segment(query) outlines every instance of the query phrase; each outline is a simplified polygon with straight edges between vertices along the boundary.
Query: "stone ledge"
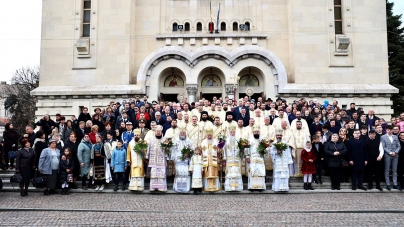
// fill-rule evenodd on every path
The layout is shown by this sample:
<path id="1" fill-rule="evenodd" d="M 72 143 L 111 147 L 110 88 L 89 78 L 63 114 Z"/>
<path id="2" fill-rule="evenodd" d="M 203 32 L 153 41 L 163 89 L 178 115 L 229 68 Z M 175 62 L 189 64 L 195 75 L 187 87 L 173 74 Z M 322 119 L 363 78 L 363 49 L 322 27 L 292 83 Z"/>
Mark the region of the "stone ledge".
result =
<path id="1" fill-rule="evenodd" d="M 93 85 L 89 86 L 41 86 L 32 91 L 31 90 L 31 95 L 40 97 L 41 96 L 98 96 L 102 95 L 106 96 L 115 95 L 126 95 L 139 94 L 143 94 L 146 92 L 138 85 Z"/>
<path id="2" fill-rule="evenodd" d="M 201 33 L 203 34 L 193 33 L 189 33 L 185 34 L 165 34 L 155 35 L 156 39 L 178 38 L 186 38 L 184 39 L 196 38 L 200 39 L 205 38 L 252 38 L 265 39 L 269 38 L 269 34 L 251 33 L 237 34 L 231 33 L 215 34 L 207 34 Z"/>
<path id="3" fill-rule="evenodd" d="M 394 94 L 399 92 L 398 89 L 389 84 L 286 84 L 284 87 L 279 89 L 279 93 L 282 94 L 288 93 L 289 94 L 335 94 L 353 94 L 357 95 L 362 94 Z"/>

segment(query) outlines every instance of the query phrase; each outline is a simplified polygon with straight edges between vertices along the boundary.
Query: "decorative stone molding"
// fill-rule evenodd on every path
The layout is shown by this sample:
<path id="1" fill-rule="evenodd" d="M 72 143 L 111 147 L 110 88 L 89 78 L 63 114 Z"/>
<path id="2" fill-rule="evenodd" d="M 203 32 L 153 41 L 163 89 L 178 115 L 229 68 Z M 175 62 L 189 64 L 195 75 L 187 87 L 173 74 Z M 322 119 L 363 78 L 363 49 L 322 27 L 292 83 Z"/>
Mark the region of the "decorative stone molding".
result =
<path id="1" fill-rule="evenodd" d="M 266 48 L 255 45 L 245 45 L 232 50 L 228 50 L 219 46 L 204 46 L 192 51 L 180 46 L 169 46 L 163 47 L 153 52 L 145 58 L 139 69 L 137 76 L 137 84 L 140 85 L 146 81 L 146 76 L 151 74 L 154 67 L 160 62 L 171 58 L 183 61 L 190 67 L 195 66 L 198 62 L 209 58 L 213 58 L 224 61 L 228 66 L 232 67 L 240 61 L 245 59 L 252 58 L 263 61 L 270 67 L 275 78 L 275 83 L 278 87 L 279 92 L 281 92 L 283 88 L 287 83 L 287 75 L 285 67 L 279 58 L 273 53 Z"/>
<path id="2" fill-rule="evenodd" d="M 232 94 L 234 93 L 234 89 L 237 88 L 237 83 L 236 85 L 232 84 L 225 84 L 225 88 L 226 94 Z"/>
<path id="3" fill-rule="evenodd" d="M 226 33 L 220 34 L 222 33 L 216 34 L 217 33 L 211 34 L 202 34 L 195 33 L 191 34 L 165 34 L 157 35 L 155 36 L 157 40 L 162 39 L 172 39 L 179 38 L 188 39 L 195 38 L 199 39 L 206 38 L 210 39 L 211 38 L 224 38 L 222 39 L 229 38 L 248 38 L 265 39 L 269 38 L 269 34 L 249 33 L 244 33 L 240 34 L 236 33 Z"/>
<path id="4" fill-rule="evenodd" d="M 186 89 L 188 93 L 188 95 L 196 95 L 196 93 L 198 89 L 198 85 L 196 84 L 186 84 Z"/>

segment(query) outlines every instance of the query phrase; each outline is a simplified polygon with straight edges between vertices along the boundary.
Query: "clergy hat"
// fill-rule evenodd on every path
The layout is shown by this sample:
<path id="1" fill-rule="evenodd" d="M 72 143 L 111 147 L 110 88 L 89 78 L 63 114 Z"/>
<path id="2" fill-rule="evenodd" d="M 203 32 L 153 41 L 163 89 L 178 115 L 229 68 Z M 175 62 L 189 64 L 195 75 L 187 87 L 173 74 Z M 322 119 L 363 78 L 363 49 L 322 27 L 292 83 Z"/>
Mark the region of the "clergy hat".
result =
<path id="1" fill-rule="evenodd" d="M 202 111 L 201 114 L 201 116 L 204 114 L 208 115 L 208 112 L 206 111 Z"/>
<path id="2" fill-rule="evenodd" d="M 258 125 L 254 125 L 253 127 L 253 131 L 260 131 L 260 126 Z"/>
<path id="3" fill-rule="evenodd" d="M 233 116 L 233 112 L 229 111 L 227 111 L 226 114 L 226 119 L 228 115 L 229 115 Z"/>
<path id="4" fill-rule="evenodd" d="M 141 134 L 141 130 L 138 128 L 134 130 L 133 131 L 134 135 L 140 135 Z"/>
<path id="5" fill-rule="evenodd" d="M 213 129 L 211 127 L 207 127 L 205 130 L 206 134 L 208 135 L 212 135 L 213 133 Z"/>
<path id="6" fill-rule="evenodd" d="M 179 131 L 182 132 L 186 132 L 186 130 L 187 132 L 186 127 L 179 127 Z"/>
<path id="7" fill-rule="evenodd" d="M 283 130 L 278 129 L 277 131 L 276 129 L 276 133 L 275 131 L 276 135 L 283 135 Z"/>
<path id="8" fill-rule="evenodd" d="M 229 131 L 236 131 L 236 126 L 234 125 L 230 125 L 228 128 Z"/>
<path id="9" fill-rule="evenodd" d="M 155 131 L 162 131 L 163 130 L 163 126 L 159 125 L 158 125 L 155 127 Z"/>

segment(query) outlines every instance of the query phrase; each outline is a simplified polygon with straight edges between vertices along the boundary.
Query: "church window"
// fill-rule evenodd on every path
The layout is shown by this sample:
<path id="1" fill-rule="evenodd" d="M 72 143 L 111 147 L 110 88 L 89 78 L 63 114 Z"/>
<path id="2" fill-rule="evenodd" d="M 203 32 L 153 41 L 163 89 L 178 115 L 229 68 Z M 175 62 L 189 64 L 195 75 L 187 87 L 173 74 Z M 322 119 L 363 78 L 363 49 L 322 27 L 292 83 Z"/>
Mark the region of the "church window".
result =
<path id="1" fill-rule="evenodd" d="M 245 31 L 250 31 L 250 23 L 249 22 L 245 22 Z"/>
<path id="2" fill-rule="evenodd" d="M 203 23 L 199 22 L 197 24 L 197 31 L 202 31 L 202 24 Z"/>
<path id="3" fill-rule="evenodd" d="M 190 31 L 190 25 L 187 21 L 185 24 L 185 31 Z"/>
<path id="4" fill-rule="evenodd" d="M 178 24 L 177 23 L 173 23 L 173 27 L 172 31 L 176 32 L 177 30 L 178 32 Z"/>
<path id="5" fill-rule="evenodd" d="M 335 30 L 335 34 L 343 34 L 342 17 L 342 0 L 334 0 L 334 14 Z"/>
<path id="6" fill-rule="evenodd" d="M 238 31 L 238 23 L 237 22 L 233 22 L 233 31 Z"/>
<path id="7" fill-rule="evenodd" d="M 226 31 L 226 23 L 225 22 L 221 22 L 221 25 L 220 30 L 222 31 Z"/>
<path id="8" fill-rule="evenodd" d="M 83 32 L 82 36 L 85 37 L 90 37 L 90 30 L 91 12 L 91 0 L 86 0 L 84 1 L 83 14 Z"/>

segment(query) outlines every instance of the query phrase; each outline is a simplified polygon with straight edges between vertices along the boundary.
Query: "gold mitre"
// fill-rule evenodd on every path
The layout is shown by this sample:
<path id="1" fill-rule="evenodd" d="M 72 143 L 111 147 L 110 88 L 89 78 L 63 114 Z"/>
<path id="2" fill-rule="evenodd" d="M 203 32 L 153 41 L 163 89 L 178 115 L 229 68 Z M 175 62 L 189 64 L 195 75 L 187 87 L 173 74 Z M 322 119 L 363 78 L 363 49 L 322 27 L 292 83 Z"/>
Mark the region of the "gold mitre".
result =
<path id="1" fill-rule="evenodd" d="M 138 129 L 134 129 L 133 131 L 134 135 L 140 135 L 141 134 L 141 130 L 137 128 Z"/>
<path id="2" fill-rule="evenodd" d="M 254 125 L 253 127 L 253 131 L 260 131 L 260 126 L 258 125 Z"/>
<path id="3" fill-rule="evenodd" d="M 187 132 L 186 127 L 179 127 L 179 131 L 182 132 Z"/>
<path id="4" fill-rule="evenodd" d="M 275 131 L 276 135 L 283 135 L 283 130 L 278 129 Z"/>
<path id="5" fill-rule="evenodd" d="M 236 131 L 236 126 L 234 125 L 230 125 L 228 128 L 228 130 L 234 132 L 232 131 Z"/>
<path id="6" fill-rule="evenodd" d="M 213 134 L 213 129 L 211 127 L 207 127 L 205 130 L 206 134 L 208 135 L 209 134 Z"/>

